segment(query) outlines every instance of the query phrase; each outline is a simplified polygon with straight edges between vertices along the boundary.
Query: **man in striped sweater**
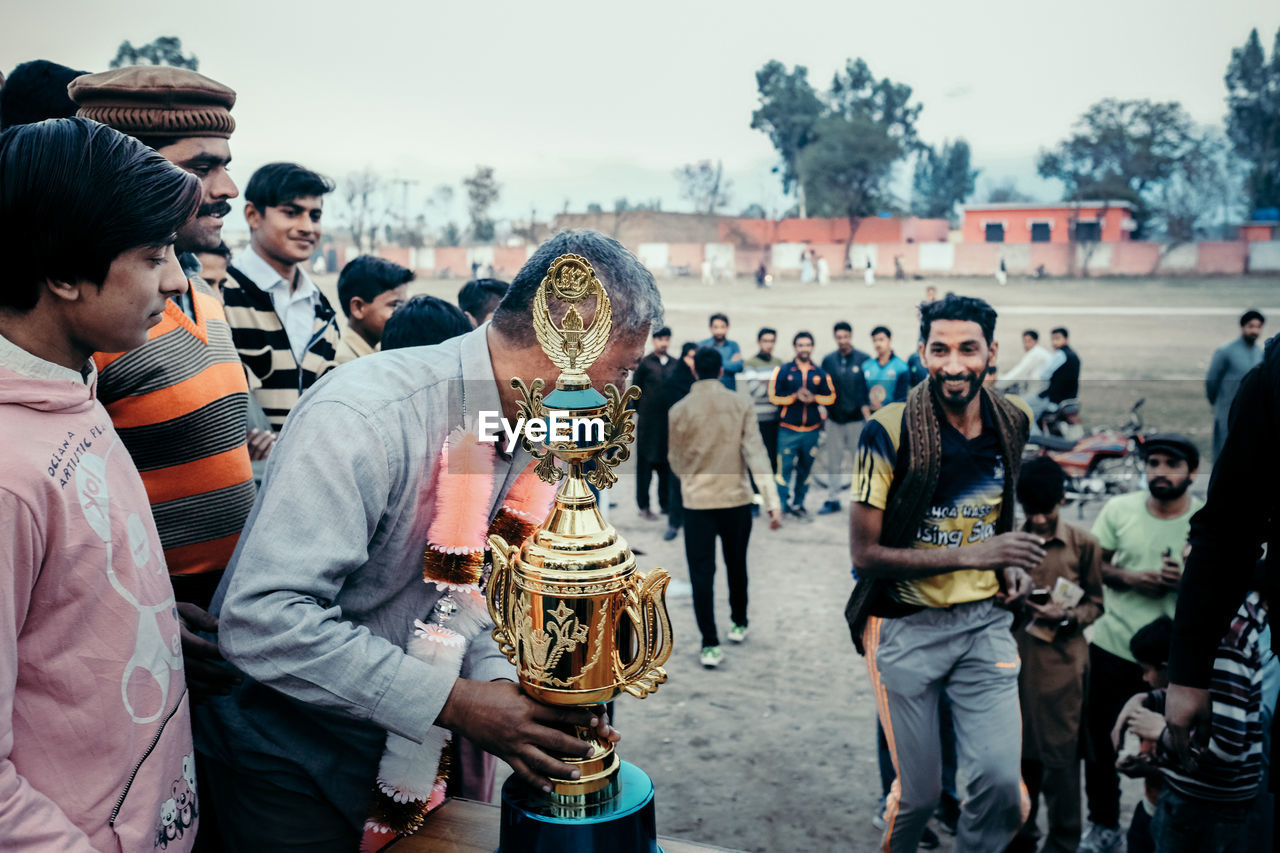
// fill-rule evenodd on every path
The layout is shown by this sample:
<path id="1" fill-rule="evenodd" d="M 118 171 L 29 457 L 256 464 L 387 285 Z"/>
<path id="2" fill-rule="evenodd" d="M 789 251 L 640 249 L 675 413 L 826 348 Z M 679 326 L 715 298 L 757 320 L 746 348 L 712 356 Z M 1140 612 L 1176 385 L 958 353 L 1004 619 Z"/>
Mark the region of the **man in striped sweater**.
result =
<path id="1" fill-rule="evenodd" d="M 270 163 L 253 172 L 245 191 L 245 216 L 251 231 L 251 245 L 235 255 L 223 293 L 225 308 L 239 356 L 251 375 L 252 391 L 277 434 L 300 396 L 335 365 L 340 334 L 334 309 L 302 267 L 312 256 L 320 239 L 323 197 L 335 188 L 330 179 L 292 163 Z"/>
<path id="2" fill-rule="evenodd" d="M 1260 640 L 1268 624 L 1267 607 L 1255 591 L 1240 605 L 1219 645 L 1214 659 L 1210 686 L 1211 716 L 1203 748 L 1196 751 L 1190 764 L 1177 757 L 1164 721 L 1165 689 L 1137 695 L 1127 704 L 1116 727 L 1116 740 L 1128 728 L 1143 738 L 1158 741 L 1157 754 L 1165 782 L 1151 825 L 1152 838 L 1159 853 L 1198 853 L 1202 851 L 1245 851 L 1248 839 L 1248 818 L 1259 790 L 1264 762 L 1261 712 L 1264 651 Z"/>
<path id="3" fill-rule="evenodd" d="M 141 474 L 150 501 L 184 624 L 183 638 L 188 681 L 195 695 L 207 689 L 226 692 L 236 677 L 221 666 L 217 646 L 185 631 L 186 626 L 215 631 L 217 623 L 204 611 L 231 556 L 255 498 L 246 429 L 247 383 L 222 309 L 215 295 L 192 271 L 191 253 L 220 246 L 222 221 L 238 191 L 227 170 L 235 91 L 198 73 L 179 68 L 136 66 L 78 77 L 68 89 L 81 114 L 146 142 L 172 163 L 200 179 L 203 197 L 196 217 L 178 231 L 175 246 L 191 284 L 183 299 L 171 299 L 143 347 L 124 353 L 94 355 L 99 374 L 98 395 Z"/>

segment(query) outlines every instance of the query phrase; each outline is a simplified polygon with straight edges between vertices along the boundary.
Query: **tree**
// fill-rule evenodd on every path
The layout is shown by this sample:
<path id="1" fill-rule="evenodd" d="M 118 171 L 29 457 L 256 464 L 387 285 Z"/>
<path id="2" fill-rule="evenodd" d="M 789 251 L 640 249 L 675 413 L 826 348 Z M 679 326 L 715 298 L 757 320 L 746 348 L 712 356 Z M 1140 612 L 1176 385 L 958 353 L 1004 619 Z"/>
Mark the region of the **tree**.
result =
<path id="1" fill-rule="evenodd" d="M 889 136 L 886 128 L 866 117 L 845 118 L 841 116 L 829 116 L 820 120 L 813 129 L 814 140 L 804 147 L 798 159 L 797 168 L 805 187 L 810 212 L 822 216 L 848 217 L 856 231 L 856 219 L 877 213 L 887 197 L 885 190 L 894 163 L 902 154 L 901 144 Z"/>
<path id="2" fill-rule="evenodd" d="M 954 219 L 956 205 L 964 202 L 973 193 L 978 170 L 970 169 L 970 148 L 965 140 L 959 139 L 952 143 L 945 143 L 939 151 L 928 145 L 921 148 L 916 164 L 913 180 L 912 212 L 918 217 Z"/>
<path id="3" fill-rule="evenodd" d="M 587 205 L 586 213 L 603 213 L 603 209 L 602 205 L 597 202 L 592 202 Z"/>
<path id="4" fill-rule="evenodd" d="M 986 203 L 1022 203 L 1031 202 L 1032 198 L 1018 188 L 1015 180 L 1009 178 L 991 187 L 986 196 Z"/>
<path id="5" fill-rule="evenodd" d="M 471 222 L 472 237 L 480 242 L 491 241 L 496 233 L 494 223 L 489 216 L 489 208 L 499 199 L 501 187 L 494 178 L 494 169 L 488 166 L 478 165 L 474 174 L 462 181 L 468 197 L 468 211 Z"/>
<path id="6" fill-rule="evenodd" d="M 378 234 L 385 231 L 390 219 L 390 210 L 386 196 L 387 184 L 377 172 L 369 167 L 361 171 L 350 173 L 342 183 L 342 196 L 344 200 L 346 224 L 358 252 L 372 251 L 377 241 Z"/>
<path id="7" fill-rule="evenodd" d="M 1233 153 L 1230 143 L 1219 130 L 1207 128 L 1199 133 L 1192 148 L 1179 160 L 1171 177 L 1160 183 L 1152 193 L 1151 202 L 1153 214 L 1149 224 L 1162 232 L 1173 245 L 1200 239 L 1212 239 L 1220 236 L 1220 227 L 1238 219 L 1245 214 L 1243 192 L 1249 167 Z"/>
<path id="8" fill-rule="evenodd" d="M 724 178 L 722 161 L 717 160 L 714 164 L 709 160 L 703 160 L 696 163 L 686 164 L 675 171 L 674 176 L 681 186 L 681 196 L 693 202 L 696 213 L 713 214 L 729 204 L 732 182 Z"/>
<path id="9" fill-rule="evenodd" d="M 114 58 L 108 63 L 111 69 L 135 65 L 165 65 L 197 71 L 199 63 L 196 55 L 184 56 L 180 38 L 172 36 L 162 36 L 144 45 L 135 48 L 128 39 L 121 43 Z"/>
<path id="10" fill-rule="evenodd" d="M 914 150 L 919 144 L 914 126 L 923 106 L 909 103 L 912 93 L 911 86 L 893 82 L 888 78 L 876 79 L 863 59 L 847 59 L 845 68 L 835 74 L 828 96 L 828 114 L 841 116 L 849 120 L 865 118 L 882 128 L 888 136 L 900 145 L 904 154 Z"/>
<path id="11" fill-rule="evenodd" d="M 739 215 L 740 218 L 751 218 L 762 219 L 767 218 L 767 212 L 761 203 L 752 203 L 745 208 Z"/>
<path id="12" fill-rule="evenodd" d="M 461 241 L 461 232 L 456 222 L 450 221 L 442 228 L 437 244 L 443 247 L 451 247 L 459 245 Z"/>
<path id="13" fill-rule="evenodd" d="M 1187 155 L 1195 145 L 1196 138 L 1193 122 L 1178 102 L 1157 103 L 1146 100 L 1124 101 L 1104 99 L 1091 107 L 1074 125 L 1072 134 L 1051 151 L 1041 152 L 1037 166 L 1040 176 L 1060 180 L 1066 188 L 1065 199 L 1071 201 L 1125 200 L 1135 204 L 1136 234 L 1140 234 L 1144 223 L 1151 213 L 1145 195 L 1172 175 L 1180 158 Z"/>
<path id="14" fill-rule="evenodd" d="M 1243 47 L 1233 49 L 1225 77 L 1228 104 L 1227 133 L 1237 155 L 1249 164 L 1248 191 L 1251 209 L 1280 206 L 1280 30 L 1277 31 L 1270 61 L 1266 59 L 1255 28 Z"/>
<path id="15" fill-rule="evenodd" d="M 779 61 L 771 60 L 755 73 L 760 105 L 752 114 L 751 129 L 765 131 L 782 161 L 773 171 L 781 174 L 784 194 L 798 189 L 801 217 L 806 215 L 803 188 L 797 169 L 797 161 L 801 150 L 808 144 L 813 126 L 824 112 L 825 106 L 807 79 L 807 67 L 797 65 L 791 72 Z"/>

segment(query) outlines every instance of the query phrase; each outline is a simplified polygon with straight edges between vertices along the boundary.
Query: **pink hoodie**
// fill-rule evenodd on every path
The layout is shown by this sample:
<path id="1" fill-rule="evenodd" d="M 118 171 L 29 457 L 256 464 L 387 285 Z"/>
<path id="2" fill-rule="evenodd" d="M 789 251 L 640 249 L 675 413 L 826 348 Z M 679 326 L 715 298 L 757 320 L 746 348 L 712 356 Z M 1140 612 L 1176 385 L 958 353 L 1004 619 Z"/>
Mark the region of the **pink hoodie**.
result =
<path id="1" fill-rule="evenodd" d="M 0 337 L 0 655 L 0 848 L 23 851 L 188 851 L 194 842 L 198 810 L 190 718 L 175 604 L 159 540 L 140 476 L 93 391 L 70 370 L 36 359 Z"/>

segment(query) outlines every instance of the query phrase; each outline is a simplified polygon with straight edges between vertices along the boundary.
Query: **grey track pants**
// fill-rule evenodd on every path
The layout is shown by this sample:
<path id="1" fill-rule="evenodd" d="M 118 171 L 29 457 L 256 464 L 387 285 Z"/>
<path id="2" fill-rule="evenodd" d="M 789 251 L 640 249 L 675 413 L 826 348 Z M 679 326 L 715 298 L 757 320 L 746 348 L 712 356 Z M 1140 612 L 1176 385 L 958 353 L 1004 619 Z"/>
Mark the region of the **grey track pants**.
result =
<path id="1" fill-rule="evenodd" d="M 1019 829 L 1030 805 L 1020 778 L 1021 728 L 1017 678 L 1020 665 L 1016 642 L 1010 631 L 1013 615 L 987 601 L 931 609 L 894 619 L 870 618 L 862 637 L 873 690 L 898 776 L 887 802 L 882 850 L 888 853 L 914 853 L 929 819 L 939 803 L 941 791 L 941 751 L 938 711 L 943 690 L 950 699 L 957 742 L 959 770 L 967 785 L 954 849 L 968 853 L 1002 853 Z"/>

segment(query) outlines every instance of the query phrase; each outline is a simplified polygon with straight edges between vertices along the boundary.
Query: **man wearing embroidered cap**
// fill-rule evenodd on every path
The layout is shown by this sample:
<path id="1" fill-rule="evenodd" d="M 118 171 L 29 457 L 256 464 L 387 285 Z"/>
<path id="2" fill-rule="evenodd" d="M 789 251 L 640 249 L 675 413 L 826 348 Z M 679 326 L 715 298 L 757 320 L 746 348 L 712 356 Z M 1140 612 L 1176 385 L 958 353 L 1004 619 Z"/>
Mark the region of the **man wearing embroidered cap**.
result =
<path id="1" fill-rule="evenodd" d="M 185 629 L 216 630 L 217 624 L 205 611 L 254 502 L 255 492 L 246 435 L 248 388 L 221 305 L 211 290 L 195 276 L 199 268 L 190 253 L 220 245 L 222 221 L 238 191 L 225 169 L 231 158 L 228 140 L 235 125 L 230 113 L 236 95 L 229 87 L 184 68 L 137 66 L 77 77 L 67 88 L 82 117 L 93 119 L 139 139 L 200 180 L 202 195 L 197 215 L 178 230 L 175 247 L 191 285 L 187 298 L 170 300 L 144 346 L 127 353 L 97 353 L 94 358 L 100 373 L 98 393 L 143 477 L 165 552 L 165 558 L 183 619 L 188 685 L 196 697 L 229 690 L 236 677 L 221 661 L 216 646 Z"/>

